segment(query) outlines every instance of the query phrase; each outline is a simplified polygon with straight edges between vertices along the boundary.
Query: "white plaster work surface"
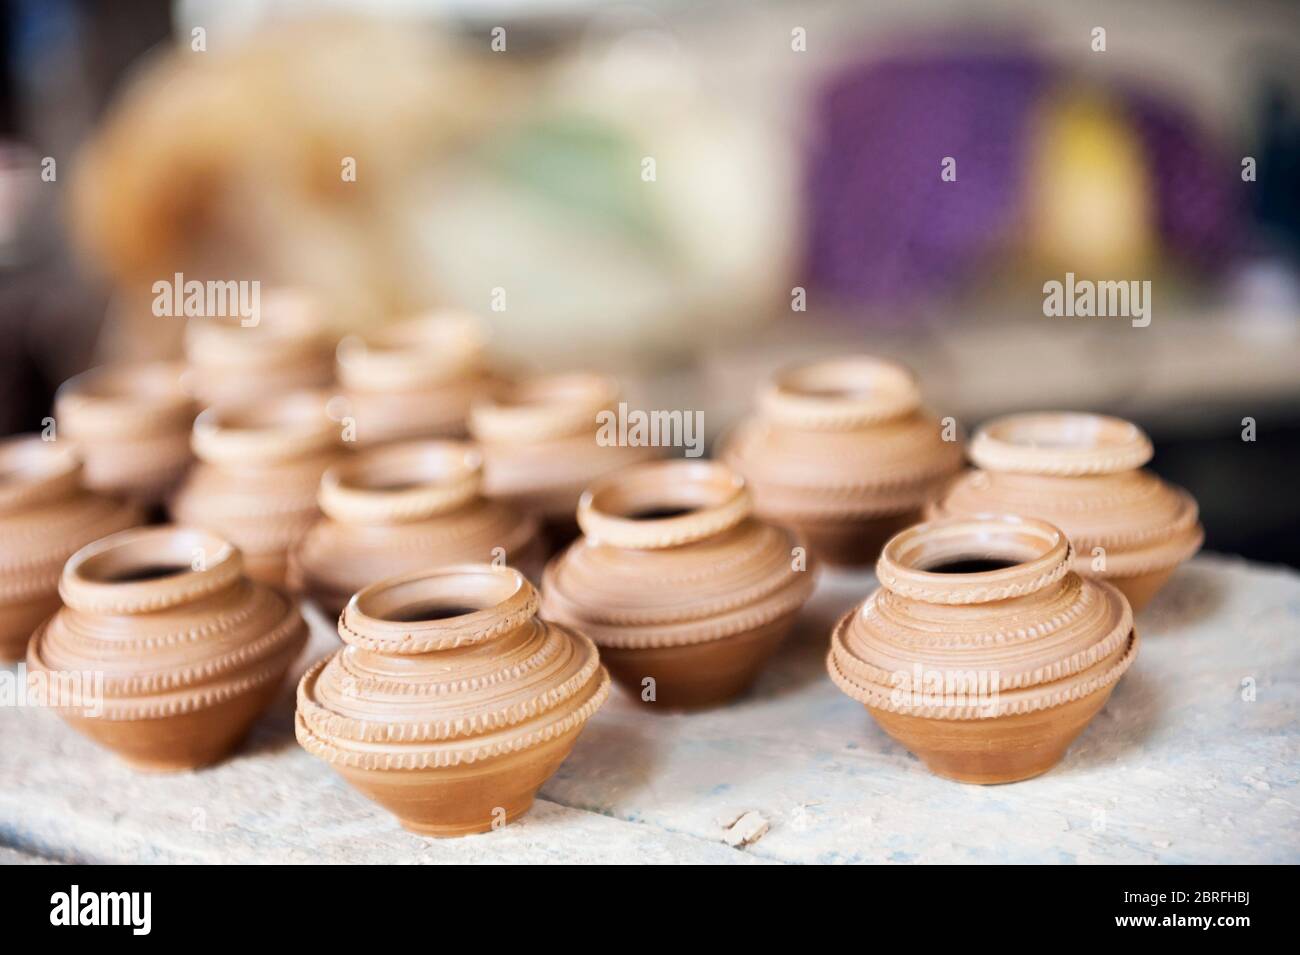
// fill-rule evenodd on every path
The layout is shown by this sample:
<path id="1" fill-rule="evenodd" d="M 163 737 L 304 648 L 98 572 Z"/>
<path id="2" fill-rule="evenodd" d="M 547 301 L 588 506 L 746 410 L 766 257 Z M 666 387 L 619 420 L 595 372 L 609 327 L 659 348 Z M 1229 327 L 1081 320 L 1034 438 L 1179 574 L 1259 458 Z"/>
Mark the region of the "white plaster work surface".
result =
<path id="1" fill-rule="evenodd" d="M 409 834 L 294 743 L 289 689 L 235 757 L 212 769 L 172 776 L 137 775 L 66 727 L 52 711 L 0 707 L 0 862 L 33 860 L 151 862 L 539 862 L 849 863 L 854 862 L 1300 862 L 1300 574 L 1221 557 L 1202 556 L 1184 568 L 1137 622 L 1144 639 L 1140 655 L 1104 710 L 1056 768 L 1039 779 L 998 787 L 965 786 L 937 778 L 875 726 L 863 708 L 838 692 L 824 673 L 825 639 L 834 620 L 875 585 L 870 574 L 827 573 L 793 636 L 749 697 L 727 708 L 689 715 L 655 715 L 615 692 L 522 822 L 482 835 L 436 842 Z M 312 643 L 316 654 L 329 649 L 333 632 L 321 624 Z"/>

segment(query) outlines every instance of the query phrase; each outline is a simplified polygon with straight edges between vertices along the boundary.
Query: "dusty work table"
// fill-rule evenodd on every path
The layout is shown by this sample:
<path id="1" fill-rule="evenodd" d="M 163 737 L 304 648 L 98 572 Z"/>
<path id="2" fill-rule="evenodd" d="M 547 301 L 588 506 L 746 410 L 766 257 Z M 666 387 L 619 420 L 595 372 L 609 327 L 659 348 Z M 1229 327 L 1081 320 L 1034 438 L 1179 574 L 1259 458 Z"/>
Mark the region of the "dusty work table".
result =
<path id="1" fill-rule="evenodd" d="M 824 647 L 833 620 L 875 585 L 871 574 L 825 573 L 797 631 L 749 697 L 725 709 L 690 715 L 648 715 L 615 692 L 524 820 L 499 831 L 445 842 L 412 836 L 295 744 L 289 690 L 234 758 L 216 768 L 175 776 L 139 776 L 71 731 L 51 711 L 0 706 L 0 861 L 227 862 L 1168 862 L 1300 862 L 1300 573 L 1206 555 L 1186 566 L 1137 623 L 1145 640 L 1138 660 L 1101 713 L 1056 769 L 1035 780 L 999 787 L 964 786 L 936 778 L 874 726 L 864 709 L 836 691 L 823 670 Z M 747 812 L 739 826 L 768 830 L 745 847 L 727 845 L 728 827 Z M 325 653 L 337 639 L 319 618 L 310 653 Z"/>

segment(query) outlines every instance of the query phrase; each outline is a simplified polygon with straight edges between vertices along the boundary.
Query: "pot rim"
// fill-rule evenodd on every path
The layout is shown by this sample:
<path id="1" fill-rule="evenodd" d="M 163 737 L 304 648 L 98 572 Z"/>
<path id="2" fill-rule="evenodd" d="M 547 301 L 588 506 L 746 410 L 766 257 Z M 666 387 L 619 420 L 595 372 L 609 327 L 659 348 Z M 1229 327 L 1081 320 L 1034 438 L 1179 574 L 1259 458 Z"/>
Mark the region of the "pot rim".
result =
<path id="1" fill-rule="evenodd" d="M 597 414 L 619 401 L 620 387 L 612 376 L 582 371 L 532 376 L 507 384 L 490 397 L 477 402 L 472 406 L 469 419 L 470 432 L 477 440 L 494 443 L 536 442 L 597 430 Z"/>
<path id="2" fill-rule="evenodd" d="M 81 490 L 83 467 L 81 457 L 66 444 L 44 440 L 34 433 L 0 439 L 0 514 L 68 498 Z"/>
<path id="3" fill-rule="evenodd" d="M 229 587 L 243 575 L 243 556 L 233 544 L 207 530 L 176 525 L 131 528 L 106 536 L 81 548 L 66 561 L 59 583 L 59 595 L 68 607 L 85 613 L 130 614 L 156 611 L 197 600 Z M 173 573 L 137 580 L 119 580 L 120 574 L 157 566 L 176 568 Z M 197 556 L 202 558 L 201 570 L 193 567 Z"/>
<path id="4" fill-rule="evenodd" d="M 191 444 L 196 456 L 208 463 L 238 466 L 274 463 L 297 459 L 336 448 L 339 426 L 331 419 L 327 410 L 330 396 L 322 390 L 299 390 L 276 396 L 210 407 L 199 414 L 194 423 Z"/>
<path id="5" fill-rule="evenodd" d="M 346 388 L 384 392 L 400 391 L 439 386 L 471 374 L 479 369 L 488 338 L 487 324 L 473 313 L 452 309 L 441 309 L 395 322 L 365 336 L 351 335 L 341 339 L 336 349 L 336 367 L 338 380 Z"/>
<path id="6" fill-rule="evenodd" d="M 319 507 L 327 516 L 342 523 L 365 524 L 392 524 L 423 520 L 458 509 L 478 497 L 482 475 L 482 457 L 477 448 L 466 442 L 443 440 L 422 440 L 403 442 L 366 450 L 333 465 L 322 476 L 318 496 Z"/>
<path id="7" fill-rule="evenodd" d="M 762 416 L 781 424 L 800 429 L 838 431 L 859 429 L 903 417 L 920 408 L 920 393 L 915 374 L 903 364 L 869 355 L 850 355 L 795 364 L 779 371 L 759 391 L 758 401 Z"/>
<path id="8" fill-rule="evenodd" d="M 976 432 L 968 450 L 971 460 L 979 467 L 987 470 L 1059 476 L 1080 476 L 1118 473 L 1142 467 L 1152 458 L 1153 447 L 1149 438 L 1137 425 L 1117 417 L 1077 412 L 1034 412 L 1002 416 L 985 423 Z"/>
<path id="9" fill-rule="evenodd" d="M 386 579 L 364 587 L 350 598 L 339 619 L 338 630 L 343 642 L 363 650 L 396 655 L 415 655 L 474 645 L 514 631 L 538 614 L 539 596 L 527 578 L 515 568 L 490 564 L 460 564 L 422 570 Z M 413 606 L 420 609 L 438 606 L 452 608 L 473 607 L 469 613 L 423 619 L 398 619 L 399 615 Z"/>
<path id="10" fill-rule="evenodd" d="M 186 324 L 184 344 L 187 362 L 198 368 L 220 368 L 237 365 L 246 370 L 250 367 L 268 367 L 315 357 L 328 360 L 330 348 L 326 323 L 321 313 L 319 300 L 306 290 L 290 287 L 267 289 L 261 297 L 259 321 L 256 325 L 246 327 L 236 318 L 214 317 L 193 317 Z"/>
<path id="11" fill-rule="evenodd" d="M 1046 521 L 1015 515 L 982 514 L 969 517 L 943 519 L 919 523 L 902 531 L 887 542 L 876 565 L 876 574 L 883 587 L 904 597 L 938 604 L 964 604 L 990 602 L 1030 594 L 1060 580 L 1072 569 L 1073 549 L 1063 531 Z M 1016 561 L 1010 567 L 971 573 L 934 572 L 926 569 L 948 561 L 983 558 Z"/>
<path id="12" fill-rule="evenodd" d="M 633 465 L 594 482 L 581 494 L 576 518 L 590 544 L 633 549 L 657 549 L 674 547 L 706 539 L 736 526 L 752 514 L 752 498 L 744 477 L 717 460 L 674 459 Z M 685 508 L 688 512 L 670 517 L 638 518 L 628 515 L 651 508 Z"/>
<path id="13" fill-rule="evenodd" d="M 143 361 L 105 364 L 89 369 L 65 381 L 55 394 L 55 417 L 66 432 L 90 440 L 188 430 L 196 410 L 193 398 L 185 386 L 187 372 L 183 363 L 170 361 Z"/>

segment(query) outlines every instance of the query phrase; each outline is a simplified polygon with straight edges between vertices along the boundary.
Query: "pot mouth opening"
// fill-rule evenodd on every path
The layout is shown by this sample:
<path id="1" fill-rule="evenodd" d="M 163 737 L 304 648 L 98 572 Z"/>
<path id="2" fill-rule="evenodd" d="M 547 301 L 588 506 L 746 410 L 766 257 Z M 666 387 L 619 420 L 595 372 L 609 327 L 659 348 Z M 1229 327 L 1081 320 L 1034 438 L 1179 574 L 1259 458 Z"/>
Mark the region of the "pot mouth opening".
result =
<path id="1" fill-rule="evenodd" d="M 373 523 L 403 522 L 424 519 L 460 508 L 478 496 L 481 477 L 482 459 L 478 450 L 468 443 L 449 441 L 414 441 L 368 450 L 355 458 L 337 463 L 323 474 L 318 497 L 322 510 L 332 518 L 346 522 Z"/>
<path id="2" fill-rule="evenodd" d="M 151 402 L 188 403 L 190 398 L 183 385 L 184 369 L 181 365 L 169 362 L 142 362 L 138 363 L 106 365 L 91 369 L 68 381 L 68 394 L 97 400 L 146 403 Z"/>
<path id="3" fill-rule="evenodd" d="M 915 376 L 903 365 L 871 356 L 860 355 L 810 362 L 778 372 L 760 395 L 760 404 L 765 414 L 790 426 L 822 430 L 846 430 L 903 417 L 919 408 L 920 398 Z"/>
<path id="4" fill-rule="evenodd" d="M 632 548 L 670 547 L 706 538 L 738 524 L 748 516 L 752 506 L 744 479 L 719 462 L 678 460 L 645 463 L 626 468 L 590 486 L 579 501 L 578 520 L 586 536 L 595 543 Z"/>
<path id="5" fill-rule="evenodd" d="M 75 609 L 110 612 L 137 612 L 142 609 L 157 609 L 200 598 L 230 584 L 240 576 L 242 565 L 237 549 L 220 537 L 200 529 L 165 525 L 120 531 L 84 547 L 67 561 L 59 589 L 64 602 Z"/>
<path id="6" fill-rule="evenodd" d="M 918 568 L 928 573 L 939 574 L 962 574 L 983 573 L 1005 569 L 1017 566 L 1019 562 L 1000 558 L 979 556 L 977 557 L 960 557 L 943 559 L 936 563 Z"/>
<path id="7" fill-rule="evenodd" d="M 383 582 L 364 589 L 353 597 L 355 609 L 363 615 L 381 624 L 405 624 L 428 623 L 454 626 L 464 618 L 496 608 L 518 594 L 527 584 L 521 573 L 509 568 L 499 568 L 488 565 L 445 568 Z"/>
<path id="8" fill-rule="evenodd" d="M 1148 437 L 1137 425 L 1117 418 L 1093 414 L 1066 412 L 1051 412 L 1011 415 L 993 420 L 979 429 L 971 443 L 970 456 L 977 465 L 988 470 L 1067 475 L 1114 473 L 1142 466 L 1151 458 L 1152 448 Z"/>

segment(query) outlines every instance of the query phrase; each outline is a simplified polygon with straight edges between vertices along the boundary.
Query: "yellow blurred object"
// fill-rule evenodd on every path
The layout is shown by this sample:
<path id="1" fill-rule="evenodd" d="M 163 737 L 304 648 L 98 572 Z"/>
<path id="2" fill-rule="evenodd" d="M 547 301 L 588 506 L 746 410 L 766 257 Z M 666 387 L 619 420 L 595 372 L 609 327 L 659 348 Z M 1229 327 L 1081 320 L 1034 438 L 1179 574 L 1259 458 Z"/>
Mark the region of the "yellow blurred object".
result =
<path id="1" fill-rule="evenodd" d="M 1029 225 L 1030 251 L 1049 269 L 1071 271 L 1082 277 L 1131 277 L 1150 262 L 1156 246 L 1155 201 L 1145 156 L 1135 130 L 1110 102 L 1102 96 L 1074 91 L 1050 98 L 1042 108 L 1031 147 L 1029 171 Z"/>

